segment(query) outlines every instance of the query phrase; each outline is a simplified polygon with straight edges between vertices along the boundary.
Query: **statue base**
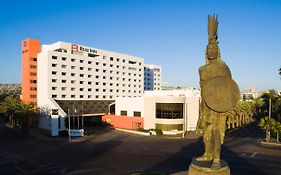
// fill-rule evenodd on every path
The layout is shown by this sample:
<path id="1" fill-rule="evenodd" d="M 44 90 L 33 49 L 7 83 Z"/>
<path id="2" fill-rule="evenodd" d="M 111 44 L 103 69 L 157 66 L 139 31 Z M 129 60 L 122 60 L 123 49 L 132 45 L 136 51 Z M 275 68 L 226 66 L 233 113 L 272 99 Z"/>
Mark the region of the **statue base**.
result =
<path id="1" fill-rule="evenodd" d="M 226 161 L 221 160 L 220 165 L 221 163 L 221 167 L 218 169 L 211 169 L 211 161 L 197 161 L 194 157 L 192 161 L 192 162 L 189 167 L 188 174 L 189 175 L 230 175 L 230 170 Z"/>

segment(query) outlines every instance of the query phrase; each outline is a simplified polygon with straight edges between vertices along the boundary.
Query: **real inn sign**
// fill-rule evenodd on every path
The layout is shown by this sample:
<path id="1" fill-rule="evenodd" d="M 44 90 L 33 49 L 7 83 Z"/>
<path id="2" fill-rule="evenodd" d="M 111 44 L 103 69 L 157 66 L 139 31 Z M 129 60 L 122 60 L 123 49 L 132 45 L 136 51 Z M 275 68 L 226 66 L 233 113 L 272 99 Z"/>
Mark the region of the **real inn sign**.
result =
<path id="1" fill-rule="evenodd" d="M 85 52 L 97 54 L 97 51 L 91 48 L 87 48 L 79 45 L 73 44 L 71 44 L 71 49 L 72 51 L 81 52 Z"/>

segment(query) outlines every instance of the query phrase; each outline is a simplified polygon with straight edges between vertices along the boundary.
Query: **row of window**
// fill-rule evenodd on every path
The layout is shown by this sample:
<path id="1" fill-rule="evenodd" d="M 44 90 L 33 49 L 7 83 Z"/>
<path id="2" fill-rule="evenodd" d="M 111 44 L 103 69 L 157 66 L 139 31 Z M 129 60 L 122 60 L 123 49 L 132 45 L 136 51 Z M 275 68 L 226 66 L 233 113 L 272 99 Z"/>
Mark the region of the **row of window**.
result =
<path id="1" fill-rule="evenodd" d="M 160 72 L 160 69 L 158 68 L 151 69 L 146 67 L 144 67 L 144 70 L 149 72 L 153 70 L 153 71 L 158 72 Z"/>
<path id="2" fill-rule="evenodd" d="M 128 76 L 133 76 L 131 75 L 136 76 L 138 75 L 136 73 L 132 74 L 134 73 L 128 73 Z M 58 72 L 56 71 L 52 71 L 52 75 L 57 75 Z M 61 72 L 61 75 L 66 76 L 67 74 L 67 72 Z M 71 76 L 75 76 L 76 74 L 77 73 L 72 73 L 74 72 L 70 73 Z M 80 73 L 80 77 L 84 77 L 84 74 Z M 88 78 L 91 78 L 92 75 L 90 74 L 89 73 Z M 126 75 L 126 72 L 122 72 L 122 75 Z M 99 72 L 100 70 L 101 69 L 96 69 L 96 72 Z M 103 70 L 103 73 L 106 73 L 107 71 L 108 70 Z M 113 71 L 112 70 L 109 71 L 112 75 Z M 121 72 L 117 71 L 116 74 L 118 74 Z M 139 74 L 139 77 L 141 77 L 141 74 Z"/>
<path id="3" fill-rule="evenodd" d="M 101 92 L 99 91 L 105 92 L 110 91 L 108 92 L 113 92 L 113 89 L 108 89 L 110 90 L 105 89 L 101 89 L 103 90 L 97 88 L 96 87 L 95 92 Z M 88 92 L 92 92 L 92 88 L 78 88 L 80 92 L 83 92 L 87 90 Z M 130 93 L 132 92 L 137 93 L 137 91 L 135 90 L 128 90 L 129 94 Z M 61 88 L 62 91 L 66 91 L 67 89 L 67 87 L 61 87 Z M 71 91 L 75 91 L 77 89 L 73 87 L 70 88 Z M 52 87 L 52 90 L 57 90 L 58 88 L 56 87 Z M 117 93 L 120 92 L 122 91 L 118 89 L 115 90 Z M 123 89 L 122 92 L 124 93 L 127 91 Z M 140 91 L 139 91 L 140 94 L 142 92 Z M 136 87 L 135 85 L 134 87 Z"/>
<path id="4" fill-rule="evenodd" d="M 138 62 L 134 61 L 130 61 L 129 59 L 128 63 L 131 64 L 135 64 Z M 59 58 L 56 56 L 52 56 L 53 61 L 54 60 L 56 60 Z M 65 61 L 68 59 L 65 57 L 61 57 L 62 62 L 63 61 Z M 76 59 L 74 58 L 70 58 L 71 62 L 76 62 Z M 84 63 L 85 60 L 81 59 L 78 59 L 80 63 Z M 116 58 L 116 62 L 120 62 L 121 59 L 120 58 Z M 112 57 L 111 56 L 109 60 L 111 61 L 114 61 L 114 58 Z M 126 60 L 124 59 L 121 60 L 123 61 L 121 62 L 126 63 Z M 88 64 L 92 64 L 92 61 L 88 61 Z M 104 56 L 103 55 L 103 59 L 105 59 L 108 57 Z M 142 65 L 141 61 L 140 63 L 139 61 L 139 65 Z"/>
<path id="5" fill-rule="evenodd" d="M 152 75 L 148 73 L 144 73 L 144 76 L 150 76 Z M 159 78 L 160 76 L 160 74 L 154 74 L 154 77 L 158 76 Z"/>
<path id="6" fill-rule="evenodd" d="M 133 114 L 133 116 L 137 117 L 141 117 L 141 112 L 137 111 L 134 111 Z M 121 110 L 120 113 L 120 115 L 125 116 L 127 116 L 127 111 L 125 110 Z"/>
<path id="7" fill-rule="evenodd" d="M 71 85 L 72 84 L 75 84 L 76 82 L 76 80 L 70 80 Z M 67 80 L 66 79 L 62 79 L 61 82 L 62 83 L 67 83 Z M 56 83 L 57 81 L 57 79 L 52 79 L 51 81 L 52 83 Z M 79 83 L 79 84 L 83 84 L 87 81 L 80 80 Z M 30 80 L 31 83 L 37 83 L 37 81 L 35 80 Z M 93 83 L 90 81 L 86 82 L 89 84 L 87 85 L 91 85 Z M 122 78 L 122 81 L 126 81 L 126 78 Z M 107 83 L 111 86 L 113 86 L 113 83 Z M 133 82 L 131 80 L 133 79 L 128 79 L 129 82 Z M 121 84 L 117 83 L 116 82 L 116 86 L 118 86 Z M 137 79 L 132 80 L 135 82 L 137 82 Z M 99 82 L 96 82 L 96 85 L 99 85 Z M 106 84 L 104 81 L 103 85 L 105 86 Z M 132 86 L 129 83 L 128 87 Z M 125 84 L 123 84 L 123 87 L 127 85 Z M 104 79 L 106 79 L 105 75 L 103 78 Z M 112 81 L 112 77 L 110 77 L 111 79 Z M 96 78 L 98 79 L 97 75 Z M 138 81 L 141 82 L 141 80 Z M 141 85 L 138 86 L 141 87 Z M 117 80 L 119 80 L 118 78 Z"/>
<path id="8" fill-rule="evenodd" d="M 55 68 L 57 68 L 58 64 L 54 63 L 52 63 L 52 67 Z M 63 64 L 62 63 L 61 68 L 67 68 L 67 65 Z M 72 70 L 76 69 L 77 66 L 72 65 L 71 68 Z M 137 70 L 137 68 L 133 68 L 129 67 L 129 70 Z M 84 67 L 79 67 L 79 70 L 83 70 L 86 68 Z M 93 69 L 90 67 L 88 67 L 88 71 L 90 71 Z M 31 68 L 36 68 L 36 66 L 32 65 L 31 64 Z M 116 65 L 116 68 L 120 68 L 120 66 L 118 65 Z M 126 66 L 122 66 L 123 69 L 126 69 Z M 100 69 L 96 69 L 96 72 L 100 71 L 98 70 Z M 142 69 L 139 69 L 139 71 L 142 71 Z M 113 65 L 111 66 L 110 64 L 110 67 L 113 67 Z M 104 73 L 106 70 L 103 70 Z"/>
<path id="9" fill-rule="evenodd" d="M 96 96 L 88 95 L 70 95 L 70 98 L 84 98 L 93 99 L 91 98 L 95 97 L 95 99 L 105 99 L 110 98 L 108 99 L 113 99 L 113 95 L 105 96 L 107 95 L 94 95 Z M 52 94 L 52 98 L 58 98 L 58 95 L 54 94 Z M 63 98 L 66 98 L 67 96 L 68 95 L 64 94 L 59 97 Z M 32 95 L 31 94 L 32 98 L 36 98 L 36 95 Z M 115 97 L 119 97 L 118 95 Z M 132 97 L 136 97 L 138 96 L 134 96 Z M 131 97 L 133 96 L 128 96 Z M 123 97 L 125 97 L 124 95 Z"/>

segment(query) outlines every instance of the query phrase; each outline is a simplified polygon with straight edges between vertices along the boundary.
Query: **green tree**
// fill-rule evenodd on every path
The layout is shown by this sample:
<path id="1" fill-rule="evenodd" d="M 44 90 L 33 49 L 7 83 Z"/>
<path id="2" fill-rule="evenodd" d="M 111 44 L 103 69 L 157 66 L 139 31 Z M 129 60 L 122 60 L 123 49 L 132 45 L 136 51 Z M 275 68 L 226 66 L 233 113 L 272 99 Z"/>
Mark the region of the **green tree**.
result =
<path id="1" fill-rule="evenodd" d="M 271 118 L 270 118 L 267 116 L 265 116 L 265 117 L 261 119 L 259 123 L 259 127 L 263 130 L 265 130 L 266 136 L 266 142 L 269 142 L 270 138 L 270 129 L 271 131 L 274 125 L 275 121 L 275 120 Z"/>
<path id="2" fill-rule="evenodd" d="M 28 125 L 30 121 L 31 117 L 38 117 L 36 110 L 34 106 L 30 104 L 27 104 L 20 100 L 19 96 L 9 96 L 5 98 L 5 99 L 1 104 L 1 105 L 0 109 L 2 113 L 4 113 L 7 120 L 8 120 L 9 124 L 16 128 L 18 128 L 22 130 L 22 132 L 27 133 L 28 133 Z"/>
<path id="3" fill-rule="evenodd" d="M 279 142 L 279 136 L 281 133 L 281 123 L 277 121 L 278 122 L 274 122 L 274 125 L 272 129 L 273 133 L 276 134 L 276 140 L 278 144 Z"/>

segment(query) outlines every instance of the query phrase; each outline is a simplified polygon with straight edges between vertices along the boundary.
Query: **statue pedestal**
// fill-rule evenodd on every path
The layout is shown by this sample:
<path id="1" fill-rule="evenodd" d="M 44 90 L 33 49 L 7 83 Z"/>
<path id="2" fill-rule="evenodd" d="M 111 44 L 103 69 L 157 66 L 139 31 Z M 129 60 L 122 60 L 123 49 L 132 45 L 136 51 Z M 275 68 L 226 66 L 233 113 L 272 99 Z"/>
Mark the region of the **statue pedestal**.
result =
<path id="1" fill-rule="evenodd" d="M 211 161 L 198 161 L 194 158 L 193 158 L 192 162 L 189 167 L 188 174 L 189 175 L 230 175 L 230 170 L 226 161 L 221 160 L 221 167 L 218 169 L 212 169 L 210 168 L 211 164 Z"/>

